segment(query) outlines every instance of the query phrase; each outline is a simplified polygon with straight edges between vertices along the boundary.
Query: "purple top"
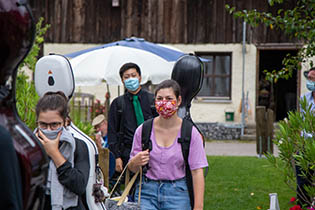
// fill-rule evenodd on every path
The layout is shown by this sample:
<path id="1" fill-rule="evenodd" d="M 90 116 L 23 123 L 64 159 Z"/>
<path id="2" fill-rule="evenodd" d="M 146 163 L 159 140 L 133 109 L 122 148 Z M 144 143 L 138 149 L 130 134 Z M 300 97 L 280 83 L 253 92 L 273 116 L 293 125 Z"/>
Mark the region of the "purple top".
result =
<path id="1" fill-rule="evenodd" d="M 178 139 L 181 134 L 180 130 L 176 138 L 176 139 L 172 145 L 168 147 L 162 147 L 157 144 L 154 131 L 154 121 L 153 124 L 151 134 L 152 146 L 152 150 L 150 153 L 150 158 L 149 162 L 150 168 L 147 172 L 146 176 L 150 179 L 157 180 L 174 180 L 179 179 L 185 177 L 185 164 L 180 143 L 178 143 Z M 202 138 L 200 134 L 195 127 L 193 127 L 191 137 L 191 141 L 189 155 L 188 160 L 191 170 L 207 167 L 208 165 L 203 144 Z M 130 155 L 130 159 L 135 156 L 138 152 L 142 151 L 141 140 L 142 128 L 141 124 L 136 130 L 133 141 L 132 149 Z"/>

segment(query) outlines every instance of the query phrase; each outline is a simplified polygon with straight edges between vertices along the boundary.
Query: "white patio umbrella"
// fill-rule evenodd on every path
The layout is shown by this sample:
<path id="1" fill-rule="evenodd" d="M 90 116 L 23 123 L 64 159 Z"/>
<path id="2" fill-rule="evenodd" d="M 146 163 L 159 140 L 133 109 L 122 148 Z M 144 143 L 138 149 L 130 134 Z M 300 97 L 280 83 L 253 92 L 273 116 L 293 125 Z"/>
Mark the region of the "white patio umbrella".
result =
<path id="1" fill-rule="evenodd" d="M 79 86 L 92 86 L 101 84 L 105 80 L 108 85 L 122 85 L 119 73 L 119 70 L 122 65 L 128 62 L 136 63 L 140 67 L 142 79 L 141 84 L 151 80 L 152 84 L 157 84 L 166 79 L 170 79 L 172 70 L 175 63 L 175 61 L 168 61 L 155 54 L 151 53 L 147 51 L 129 47 L 119 46 L 113 46 L 91 51 L 72 58 L 70 61 L 74 72 L 75 84 Z"/>

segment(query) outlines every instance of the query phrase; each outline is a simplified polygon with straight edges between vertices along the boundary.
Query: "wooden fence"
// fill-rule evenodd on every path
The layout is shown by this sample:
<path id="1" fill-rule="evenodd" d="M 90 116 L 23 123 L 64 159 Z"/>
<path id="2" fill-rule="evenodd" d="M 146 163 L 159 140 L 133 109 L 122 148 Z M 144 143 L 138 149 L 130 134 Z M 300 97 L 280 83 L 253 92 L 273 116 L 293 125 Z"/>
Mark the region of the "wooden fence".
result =
<path id="1" fill-rule="evenodd" d="M 71 119 L 75 121 L 86 122 L 91 123 L 94 117 L 98 115 L 99 114 L 104 114 L 107 119 L 107 113 L 109 109 L 109 104 L 107 100 L 103 105 L 99 100 L 95 100 L 95 99 L 94 95 L 86 93 L 75 93 L 73 97 L 70 102 L 70 115 Z"/>

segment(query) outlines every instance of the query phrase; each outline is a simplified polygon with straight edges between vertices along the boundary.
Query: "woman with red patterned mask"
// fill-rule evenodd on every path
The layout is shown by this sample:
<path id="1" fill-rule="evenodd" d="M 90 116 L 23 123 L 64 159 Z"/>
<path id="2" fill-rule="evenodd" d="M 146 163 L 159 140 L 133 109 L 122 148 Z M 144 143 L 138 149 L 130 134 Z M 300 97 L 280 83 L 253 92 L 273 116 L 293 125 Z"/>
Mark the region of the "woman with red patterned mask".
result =
<path id="1" fill-rule="evenodd" d="M 159 210 L 162 205 L 164 209 L 198 210 L 203 209 L 204 191 L 204 183 L 203 168 L 208 166 L 207 162 L 202 139 L 200 134 L 196 128 L 192 127 L 189 150 L 194 152 L 189 152 L 188 159 L 190 169 L 192 177 L 194 201 L 192 207 L 190 201 L 189 192 L 185 170 L 186 168 L 182 152 L 181 144 L 179 140 L 181 137 L 181 131 L 183 119 L 177 115 L 177 110 L 181 103 L 182 99 L 180 95 L 180 87 L 176 81 L 172 80 L 165 80 L 156 87 L 155 94 L 155 106 L 159 116 L 153 119 L 153 122 L 150 137 L 152 147 L 152 151 L 146 150 L 142 151 L 142 124 L 138 127 L 135 133 L 128 168 L 135 173 L 143 166 L 148 166 L 145 174 L 143 177 L 143 183 L 141 186 L 141 201 L 140 205 L 142 210 Z M 139 183 L 136 187 L 135 200 L 138 201 Z M 162 194 L 165 199 L 159 199 Z"/>

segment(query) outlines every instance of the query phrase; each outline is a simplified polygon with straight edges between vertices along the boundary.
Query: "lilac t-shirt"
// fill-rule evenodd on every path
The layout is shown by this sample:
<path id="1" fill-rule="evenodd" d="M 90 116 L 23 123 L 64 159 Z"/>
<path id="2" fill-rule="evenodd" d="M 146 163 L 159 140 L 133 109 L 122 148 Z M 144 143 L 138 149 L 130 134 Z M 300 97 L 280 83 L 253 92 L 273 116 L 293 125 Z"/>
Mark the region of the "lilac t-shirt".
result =
<path id="1" fill-rule="evenodd" d="M 154 122 L 153 124 L 151 134 L 152 146 L 152 150 L 150 153 L 150 157 L 149 164 L 150 168 L 145 175 L 150 179 L 157 180 L 174 180 L 182 178 L 185 176 L 185 164 L 180 143 L 178 143 L 178 139 L 181 134 L 180 130 L 176 138 L 176 139 L 172 145 L 168 147 L 162 147 L 157 144 L 154 131 Z M 200 134 L 195 127 L 193 127 L 191 137 L 191 141 L 189 155 L 188 160 L 191 170 L 207 167 L 208 165 L 205 153 L 203 146 L 203 142 Z M 137 128 L 134 136 L 132 149 L 130 155 L 130 159 L 135 156 L 138 152 L 142 151 L 141 140 L 142 129 L 142 125 Z"/>

